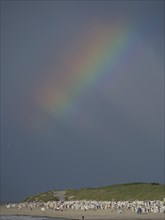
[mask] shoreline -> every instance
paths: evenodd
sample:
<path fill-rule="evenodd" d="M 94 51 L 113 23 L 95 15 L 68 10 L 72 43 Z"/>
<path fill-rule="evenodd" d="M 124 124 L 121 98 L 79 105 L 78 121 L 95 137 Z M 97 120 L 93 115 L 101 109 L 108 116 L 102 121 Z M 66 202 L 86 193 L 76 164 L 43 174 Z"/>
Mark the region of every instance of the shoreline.
<path fill-rule="evenodd" d="M 3 205 L 0 205 L 0 216 L 25 216 L 42 217 L 67 219 L 80 220 L 82 219 L 82 216 L 84 216 L 84 219 L 95 220 L 138 220 L 142 219 L 147 220 L 164 220 L 165 218 L 165 213 L 156 213 L 138 214 L 134 212 L 130 211 L 125 211 L 122 213 L 118 213 L 111 210 L 86 210 L 88 211 L 80 210 L 66 210 L 60 211 L 50 210 L 46 210 L 43 212 L 39 209 L 34 207 L 31 211 L 29 208 L 24 208 L 20 209 L 16 208 L 7 208 Z"/>

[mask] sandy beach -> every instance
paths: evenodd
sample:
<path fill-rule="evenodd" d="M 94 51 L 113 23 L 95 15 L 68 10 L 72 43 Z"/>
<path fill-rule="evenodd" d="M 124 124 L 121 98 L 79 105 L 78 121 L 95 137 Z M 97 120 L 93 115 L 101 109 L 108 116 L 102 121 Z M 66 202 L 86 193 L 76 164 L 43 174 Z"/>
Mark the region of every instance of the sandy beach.
<path fill-rule="evenodd" d="M 163 213 L 155 213 L 141 214 L 137 214 L 134 212 L 130 211 L 126 211 L 122 213 L 117 213 L 113 211 L 109 210 L 86 210 L 88 211 L 80 210 L 68 210 L 60 211 L 50 210 L 46 210 L 43 212 L 39 209 L 34 207 L 31 211 L 29 208 L 23 208 L 19 210 L 18 208 L 11 208 L 7 209 L 5 205 L 1 205 L 0 208 L 0 214 L 1 216 L 6 215 L 18 215 L 35 216 L 54 217 L 70 219 L 82 219 L 82 216 L 84 216 L 84 219 L 97 219 L 102 220 L 107 219 L 111 220 L 114 219 L 123 220 L 121 219 L 129 220 L 127 219 L 136 220 L 140 219 L 151 220 L 164 220 L 165 218 L 165 214 Z"/>

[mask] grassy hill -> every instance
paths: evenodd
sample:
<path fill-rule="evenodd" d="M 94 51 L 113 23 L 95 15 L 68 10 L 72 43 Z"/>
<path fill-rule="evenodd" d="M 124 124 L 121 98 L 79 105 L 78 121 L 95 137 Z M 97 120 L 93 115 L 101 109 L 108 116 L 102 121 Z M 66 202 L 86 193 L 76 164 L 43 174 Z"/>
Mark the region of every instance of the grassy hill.
<path fill-rule="evenodd" d="M 65 195 L 67 200 L 68 199 L 75 199 L 83 200 L 81 199 L 94 200 L 110 201 L 113 200 L 117 201 L 122 200 L 122 201 L 127 200 L 163 200 L 164 197 L 165 199 L 165 187 L 164 185 L 160 185 L 156 183 L 150 183 L 152 184 L 144 183 L 130 183 L 128 184 L 121 184 L 108 186 L 104 187 L 94 188 L 89 188 L 77 190 L 67 190 Z"/>
<path fill-rule="evenodd" d="M 35 195 L 29 196 L 23 199 L 22 202 L 39 202 L 37 201 L 43 202 L 54 201 L 58 201 L 58 197 L 56 195 L 56 191 L 52 190 L 52 191 L 43 192 L 42 194 L 42 192 Z"/>
<path fill-rule="evenodd" d="M 84 200 L 84 199 L 88 200 L 109 201 L 116 200 L 114 201 L 137 200 L 163 200 L 164 197 L 165 199 L 165 185 L 163 185 L 156 183 L 128 183 L 126 184 L 121 184 L 102 187 L 94 188 L 86 188 L 75 190 L 77 189 L 69 189 L 65 190 L 65 194 L 64 199 L 67 200 Z M 47 201 L 58 200 L 58 198 L 54 192 L 56 191 L 49 191 L 46 193 L 41 193 L 34 196 L 28 197 L 23 200 L 25 201 Z"/>

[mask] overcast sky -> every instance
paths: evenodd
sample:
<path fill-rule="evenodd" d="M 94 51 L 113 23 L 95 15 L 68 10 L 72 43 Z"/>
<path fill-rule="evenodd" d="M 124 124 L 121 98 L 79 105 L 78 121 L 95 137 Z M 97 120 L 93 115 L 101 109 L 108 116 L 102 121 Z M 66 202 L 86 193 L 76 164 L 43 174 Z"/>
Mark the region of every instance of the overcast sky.
<path fill-rule="evenodd" d="M 52 189 L 57 189 L 93 187 L 132 182 L 156 182 L 163 183 L 164 143 L 164 105 L 164 23 L 163 0 L 142 1 L 13 1 L 1 0 L 1 7 L 1 143 L 1 201 L 18 201 L 28 195 Z"/>

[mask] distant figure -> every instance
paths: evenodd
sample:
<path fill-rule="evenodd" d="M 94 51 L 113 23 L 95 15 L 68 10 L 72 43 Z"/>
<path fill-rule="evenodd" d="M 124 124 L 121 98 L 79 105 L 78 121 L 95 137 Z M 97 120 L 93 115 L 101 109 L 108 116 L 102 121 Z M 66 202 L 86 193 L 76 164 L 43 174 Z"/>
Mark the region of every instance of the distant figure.
<path fill-rule="evenodd" d="M 137 209 L 137 214 L 141 214 L 142 212 L 142 210 L 139 206 Z"/>
<path fill-rule="evenodd" d="M 84 219 L 84 216 L 82 216 L 82 219 Z"/>

